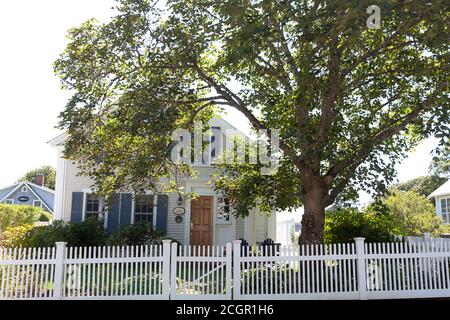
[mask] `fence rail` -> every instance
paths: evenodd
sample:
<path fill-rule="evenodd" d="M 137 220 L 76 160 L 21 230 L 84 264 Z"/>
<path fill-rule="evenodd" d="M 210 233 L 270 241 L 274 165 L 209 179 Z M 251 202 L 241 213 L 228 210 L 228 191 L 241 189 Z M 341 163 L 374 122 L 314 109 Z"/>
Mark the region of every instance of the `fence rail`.
<path fill-rule="evenodd" d="M 271 245 L 260 249 L 242 246 L 240 240 L 223 246 L 182 246 L 165 239 L 162 245 L 115 247 L 66 247 L 66 243 L 58 243 L 53 248 L 0 248 L 0 299 L 219 299 L 249 300 L 254 299 L 373 299 L 450 297 L 450 241 L 426 237 L 391 243 L 365 243 L 363 238 L 356 238 L 354 243 L 327 245 L 312 245 L 279 247 Z"/>

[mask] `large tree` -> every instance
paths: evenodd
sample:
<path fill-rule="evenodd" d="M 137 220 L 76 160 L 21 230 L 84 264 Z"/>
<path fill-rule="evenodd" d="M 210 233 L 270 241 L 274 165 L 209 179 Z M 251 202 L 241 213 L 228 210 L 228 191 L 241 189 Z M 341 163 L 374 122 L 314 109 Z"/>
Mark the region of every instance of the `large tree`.
<path fill-rule="evenodd" d="M 55 191 L 56 173 L 55 169 L 51 166 L 42 166 L 31 170 L 27 172 L 18 180 L 19 182 L 26 181 L 32 182 L 35 183 L 37 182 L 37 178 L 39 175 L 43 175 L 44 179 L 44 186 Z"/>
<path fill-rule="evenodd" d="M 416 143 L 432 133 L 438 133 L 443 140 L 448 139 L 449 121 L 448 79 L 449 75 L 448 26 L 449 2 L 443 0 L 393 1 L 229 0 L 198 0 L 170 1 L 164 6 L 145 0 L 119 0 L 116 15 L 106 25 L 91 20 L 69 31 L 69 44 L 54 66 L 65 88 L 74 92 L 61 117 L 60 127 L 68 131 L 66 156 L 79 161 L 82 172 L 94 178 L 101 193 L 109 194 L 127 185 L 137 190 L 157 187 L 156 177 L 181 172 L 167 156 L 172 130 L 181 127 L 187 128 L 198 118 L 205 120 L 219 107 L 228 106 L 241 112 L 256 129 L 279 129 L 282 155 L 278 174 L 263 177 L 252 165 L 230 165 L 221 167 L 228 178 L 217 181 L 221 188 L 237 197 L 238 214 L 246 214 L 248 208 L 257 203 L 264 208 L 289 208 L 304 204 L 301 243 L 323 242 L 324 209 L 342 195 L 353 194 L 359 188 L 379 190 L 395 176 L 394 164 Z M 367 28 L 367 7 L 377 4 L 381 9 L 381 25 L 377 28 Z"/>

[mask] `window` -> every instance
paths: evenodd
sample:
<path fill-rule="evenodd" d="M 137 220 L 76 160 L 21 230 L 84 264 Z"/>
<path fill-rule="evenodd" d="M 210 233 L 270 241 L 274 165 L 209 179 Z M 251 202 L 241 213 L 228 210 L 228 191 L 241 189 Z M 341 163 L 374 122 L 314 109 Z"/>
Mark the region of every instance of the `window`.
<path fill-rule="evenodd" d="M 230 217 L 231 209 L 229 199 L 226 197 L 220 197 L 218 198 L 217 199 L 217 222 L 228 222 L 230 221 Z"/>
<path fill-rule="evenodd" d="M 43 206 L 42 201 L 40 200 L 33 200 L 33 206 L 36 207 L 42 208 Z"/>
<path fill-rule="evenodd" d="M 14 204 L 14 200 L 12 199 L 6 199 L 5 201 L 4 199 L 4 204 Z"/>
<path fill-rule="evenodd" d="M 92 217 L 101 218 L 102 218 L 101 207 L 101 200 L 98 195 L 92 194 L 86 194 L 85 219 Z"/>
<path fill-rule="evenodd" d="M 445 223 L 450 223 L 450 198 L 445 198 L 447 199 L 441 199 L 441 214 L 443 219 Z"/>
<path fill-rule="evenodd" d="M 25 193 L 25 192 L 29 191 L 28 190 L 26 186 L 23 186 L 21 190 L 21 192 Z"/>
<path fill-rule="evenodd" d="M 154 203 L 154 199 L 153 195 L 140 195 L 135 197 L 134 214 L 134 223 L 146 223 L 152 225 L 153 225 Z"/>

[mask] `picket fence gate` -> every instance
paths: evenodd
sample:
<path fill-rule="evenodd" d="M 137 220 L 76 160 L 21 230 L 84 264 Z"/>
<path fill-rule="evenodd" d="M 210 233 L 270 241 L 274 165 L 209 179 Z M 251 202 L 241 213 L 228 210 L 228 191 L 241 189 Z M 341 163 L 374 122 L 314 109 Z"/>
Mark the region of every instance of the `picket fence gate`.
<path fill-rule="evenodd" d="M 165 239 L 161 245 L 108 247 L 66 247 L 66 243 L 58 242 L 53 248 L 0 248 L 0 299 L 87 299 L 91 300 L 106 299 L 222 299 L 226 300 L 279 299 L 380 299 L 450 297 L 450 239 L 433 239 L 426 237 L 391 243 L 365 243 L 363 238 L 356 238 L 354 243 L 325 245 L 246 247 L 238 240 L 223 246 L 182 246 Z"/>

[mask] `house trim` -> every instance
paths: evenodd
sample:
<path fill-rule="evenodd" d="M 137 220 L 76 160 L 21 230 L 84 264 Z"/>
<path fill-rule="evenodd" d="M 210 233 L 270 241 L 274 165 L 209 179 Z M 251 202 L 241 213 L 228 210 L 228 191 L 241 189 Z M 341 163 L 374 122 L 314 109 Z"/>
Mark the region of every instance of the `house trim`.
<path fill-rule="evenodd" d="M 2 202 L 7 199 L 10 200 L 11 200 L 9 197 L 21 188 L 26 187 L 30 190 L 33 195 L 42 202 L 45 207 L 50 213 L 54 213 L 54 211 L 50 209 L 50 208 L 47 204 L 33 189 L 29 184 L 28 182 L 21 182 L 4 197 L 1 200 L 0 198 L 0 202 Z M 31 185 L 36 186 L 38 185 L 35 185 L 30 183 Z"/>
<path fill-rule="evenodd" d="M 49 210 L 49 212 L 53 213 L 53 210 L 51 210 L 44 200 L 38 195 L 37 194 L 28 184 L 29 183 L 25 182 L 23 183 L 26 184 L 28 188 L 38 199 L 42 201 L 43 205 Z"/>
<path fill-rule="evenodd" d="M 9 197 L 19 189 L 24 183 L 23 181 L 22 183 L 20 183 L 14 188 L 5 196 L 1 199 L 0 198 L 0 202 L 2 202 Z"/>

